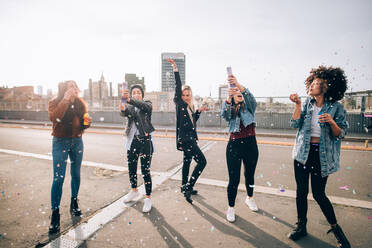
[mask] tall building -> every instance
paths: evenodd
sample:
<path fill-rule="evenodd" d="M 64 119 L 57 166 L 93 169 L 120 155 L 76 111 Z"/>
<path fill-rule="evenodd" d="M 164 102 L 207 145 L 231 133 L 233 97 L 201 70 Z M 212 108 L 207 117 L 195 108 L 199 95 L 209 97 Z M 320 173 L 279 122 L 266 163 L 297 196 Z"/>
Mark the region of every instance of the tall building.
<path fill-rule="evenodd" d="M 185 54 L 183 53 L 162 53 L 161 56 L 161 62 L 162 60 L 161 67 L 161 91 L 166 92 L 170 92 L 175 90 L 175 80 L 173 71 L 172 67 L 170 63 L 165 60 L 168 59 L 173 59 L 177 65 L 179 72 L 182 84 L 185 84 Z"/>
<path fill-rule="evenodd" d="M 113 93 L 112 82 L 110 82 L 109 85 L 109 97 L 112 98 L 113 97 Z"/>
<path fill-rule="evenodd" d="M 53 97 L 53 93 L 52 89 L 47 89 L 47 98 L 49 98 Z"/>
<path fill-rule="evenodd" d="M 145 84 L 144 77 L 137 77 L 137 75 L 132 73 L 126 73 L 125 76 L 125 81 L 128 85 L 128 89 L 130 89 L 132 85 L 137 85 L 135 84 L 141 85 L 145 92 L 146 90 Z M 121 83 L 117 85 L 118 95 L 119 96 L 121 95 L 122 83 Z"/>
<path fill-rule="evenodd" d="M 107 81 L 106 83 L 103 75 L 102 73 L 100 80 L 96 82 L 93 82 L 92 79 L 89 79 L 89 98 L 90 102 L 95 102 L 103 100 L 103 99 L 107 99 L 109 95 L 109 91 Z"/>
<path fill-rule="evenodd" d="M 141 85 L 144 90 L 145 91 L 146 91 L 144 79 L 144 77 L 137 77 L 136 74 L 132 73 L 126 73 L 125 76 L 125 82 L 129 83 L 128 84 L 128 88 L 130 89 L 132 85 L 138 84 Z"/>
<path fill-rule="evenodd" d="M 228 93 L 228 85 L 226 84 L 221 84 L 219 87 L 219 100 L 223 100 L 227 99 Z"/>
<path fill-rule="evenodd" d="M 37 94 L 41 96 L 43 95 L 43 86 L 39 85 L 37 87 Z"/>

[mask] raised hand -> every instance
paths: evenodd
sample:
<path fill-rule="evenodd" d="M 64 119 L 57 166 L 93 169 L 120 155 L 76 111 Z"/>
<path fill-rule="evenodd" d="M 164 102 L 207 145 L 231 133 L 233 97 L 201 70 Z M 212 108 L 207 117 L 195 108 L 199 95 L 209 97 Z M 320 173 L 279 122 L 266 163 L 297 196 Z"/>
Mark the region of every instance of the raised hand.
<path fill-rule="evenodd" d="M 300 105 L 301 104 L 301 100 L 297 93 L 293 94 L 291 94 L 289 98 L 291 101 L 297 105 Z"/>
<path fill-rule="evenodd" d="M 174 60 L 172 59 L 166 59 L 167 62 L 171 63 L 172 67 L 173 67 L 173 71 L 175 72 L 179 71 L 178 70 L 177 66 Z"/>
<path fill-rule="evenodd" d="M 124 98 L 128 103 L 130 101 L 129 90 L 127 89 L 123 89 L 122 92 L 122 98 Z"/>
<path fill-rule="evenodd" d="M 231 75 L 229 75 L 228 78 L 228 82 L 231 86 L 238 87 L 239 85 L 235 76 Z"/>
<path fill-rule="evenodd" d="M 320 115 L 319 118 L 318 117 L 320 123 L 330 123 L 330 125 L 333 121 L 334 123 L 334 121 L 331 115 L 327 113 L 324 113 Z"/>
<path fill-rule="evenodd" d="M 73 102 L 73 101 L 78 95 L 77 91 L 73 88 L 71 88 L 67 90 L 64 95 L 64 99 L 69 101 L 72 102 Z"/>
<path fill-rule="evenodd" d="M 209 109 L 207 105 L 202 105 L 202 106 L 198 108 L 198 110 L 199 112 L 208 111 Z"/>

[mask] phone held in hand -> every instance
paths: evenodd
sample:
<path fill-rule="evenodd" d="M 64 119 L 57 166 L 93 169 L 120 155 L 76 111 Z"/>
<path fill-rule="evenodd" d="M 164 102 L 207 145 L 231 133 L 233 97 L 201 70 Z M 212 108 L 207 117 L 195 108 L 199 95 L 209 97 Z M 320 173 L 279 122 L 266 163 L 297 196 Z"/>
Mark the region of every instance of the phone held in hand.
<path fill-rule="evenodd" d="M 226 68 L 228 76 L 231 76 L 232 74 L 232 70 L 231 66 L 229 66 Z M 235 88 L 235 86 L 231 84 L 230 83 L 230 88 Z"/>
<path fill-rule="evenodd" d="M 122 90 L 128 89 L 128 85 L 127 82 L 123 82 L 122 85 Z M 121 103 L 124 108 L 126 103 L 127 105 L 127 103 L 126 99 L 122 97 L 121 99 Z"/>
<path fill-rule="evenodd" d="M 323 113 L 323 111 L 321 109 L 318 113 L 318 119 L 319 119 L 320 115 L 324 114 Z M 318 124 L 321 124 L 320 121 L 318 120 Z"/>

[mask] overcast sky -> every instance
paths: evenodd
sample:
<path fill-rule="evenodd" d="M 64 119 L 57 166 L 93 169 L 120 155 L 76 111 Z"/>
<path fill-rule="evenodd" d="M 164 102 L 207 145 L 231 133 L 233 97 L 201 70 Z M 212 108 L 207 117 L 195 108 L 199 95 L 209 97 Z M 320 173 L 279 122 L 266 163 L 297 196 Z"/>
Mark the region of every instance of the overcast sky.
<path fill-rule="evenodd" d="M 241 83 L 248 87 L 257 96 L 286 96 L 293 92 L 305 94 L 303 83 L 311 68 L 324 64 L 342 67 L 346 73 L 353 91 L 372 89 L 372 1 L 346 0 L 299 1 L 295 0 L 277 1 L 262 1 L 235 0 L 227 1 L 179 0 L 134 1 L 118 0 L 92 1 L 0 0 L 0 85 L 16 86 L 25 85 L 43 85 L 45 93 L 47 87 L 56 90 L 58 82 L 70 79 L 76 80 L 81 89 L 87 88 L 89 78 L 97 81 L 103 73 L 107 82 L 122 83 L 125 73 L 134 73 L 145 77 L 147 90 L 160 91 L 161 52 L 182 52 L 186 54 L 186 83 L 193 87 L 194 94 L 218 96 L 218 84 L 224 83 L 226 79 L 226 66 L 231 65 L 233 72 Z"/>

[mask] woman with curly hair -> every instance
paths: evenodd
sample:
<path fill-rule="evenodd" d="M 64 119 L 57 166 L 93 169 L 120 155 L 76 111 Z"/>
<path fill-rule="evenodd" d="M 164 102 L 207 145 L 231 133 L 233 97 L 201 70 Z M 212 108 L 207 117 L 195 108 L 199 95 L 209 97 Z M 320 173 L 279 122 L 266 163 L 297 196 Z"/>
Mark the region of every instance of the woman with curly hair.
<path fill-rule="evenodd" d="M 346 129 L 348 125 L 346 121 L 346 112 L 343 106 L 338 101 L 342 99 L 347 88 L 347 80 L 343 70 L 337 67 L 330 67 L 320 66 L 311 70 L 310 74 L 305 83 L 307 92 L 310 97 L 306 99 L 305 103 L 301 105 L 301 100 L 297 94 L 290 94 L 290 100 L 296 104 L 296 105 L 291 121 L 291 127 L 298 128 L 293 152 L 295 180 L 297 185 L 296 198 L 297 212 L 298 218 L 297 227 L 287 236 L 291 239 L 295 241 L 307 235 L 306 227 L 307 219 L 307 200 L 309 175 L 311 178 L 311 184 L 313 196 L 332 228 L 326 233 L 333 232 L 341 248 L 350 247 L 349 242 L 337 222 L 333 207 L 326 195 L 325 190 L 328 176 L 338 170 L 340 166 L 340 155 L 341 139 L 346 135 Z"/>

